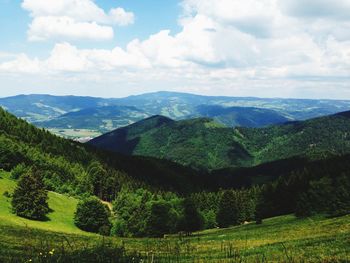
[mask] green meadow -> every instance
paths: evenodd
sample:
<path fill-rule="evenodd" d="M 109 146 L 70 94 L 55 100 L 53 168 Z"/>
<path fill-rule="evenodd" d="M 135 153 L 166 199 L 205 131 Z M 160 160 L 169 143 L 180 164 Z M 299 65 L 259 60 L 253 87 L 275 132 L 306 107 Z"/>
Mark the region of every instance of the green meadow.
<path fill-rule="evenodd" d="M 74 198 L 50 192 L 49 197 L 49 204 L 52 211 L 48 216 L 49 220 L 41 222 L 20 218 L 11 213 L 10 199 L 4 196 L 5 191 L 12 192 L 16 184 L 15 181 L 11 180 L 8 173 L 1 173 L 0 190 L 0 262 L 26 262 L 35 257 L 38 262 L 42 262 L 35 255 L 44 254 L 55 249 L 55 253 L 68 253 L 107 243 L 139 256 L 138 262 L 350 262 L 350 215 L 336 218 L 329 218 L 322 216 L 303 219 L 298 219 L 292 215 L 282 216 L 265 220 L 261 226 L 254 223 L 223 229 L 215 229 L 198 232 L 188 237 L 183 237 L 176 235 L 170 235 L 160 239 L 148 238 L 123 238 L 103 237 L 81 231 L 74 225 L 73 216 L 78 201 Z M 61 262 L 57 261 L 44 261 L 46 262 Z"/>

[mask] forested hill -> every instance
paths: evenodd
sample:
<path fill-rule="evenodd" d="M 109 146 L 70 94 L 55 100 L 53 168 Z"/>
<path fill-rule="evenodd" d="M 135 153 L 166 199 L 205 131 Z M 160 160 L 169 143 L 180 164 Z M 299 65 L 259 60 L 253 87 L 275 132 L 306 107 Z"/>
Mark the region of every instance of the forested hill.
<path fill-rule="evenodd" d="M 287 122 L 291 120 L 283 115 L 283 113 L 273 110 L 261 108 L 251 107 L 225 107 L 218 105 L 199 105 L 196 109 L 198 115 L 204 117 L 212 118 L 216 121 L 223 124 L 228 127 L 264 127 L 270 125 L 277 124 L 281 124 Z"/>
<path fill-rule="evenodd" d="M 0 108 L 0 169 L 13 172 L 16 178 L 29 169 L 34 166 L 42 173 L 46 185 L 49 190 L 76 195 L 85 194 L 94 194 L 105 200 L 113 200 L 117 192 L 124 187 L 132 189 L 143 187 L 156 190 L 171 190 L 181 192 L 191 191 L 208 185 L 198 173 L 189 168 L 168 161 L 142 157 L 130 157 L 99 151 L 86 145 L 58 137 L 42 129 L 39 129 L 23 120 L 19 119 Z"/>
<path fill-rule="evenodd" d="M 166 117 L 157 116 L 142 121 L 133 125 L 119 129 L 90 141 L 89 144 L 100 148 L 131 155 L 149 156 L 171 160 L 181 164 L 194 167 L 198 169 L 207 169 L 211 170 L 228 167 L 248 167 L 268 162 L 295 157 L 300 157 L 315 160 L 350 153 L 350 112 L 345 112 L 334 115 L 298 122 L 292 122 L 281 125 L 276 125 L 263 128 L 227 128 L 209 118 L 203 118 L 181 121 L 165 121 L 152 126 L 155 120 L 160 120 Z"/>

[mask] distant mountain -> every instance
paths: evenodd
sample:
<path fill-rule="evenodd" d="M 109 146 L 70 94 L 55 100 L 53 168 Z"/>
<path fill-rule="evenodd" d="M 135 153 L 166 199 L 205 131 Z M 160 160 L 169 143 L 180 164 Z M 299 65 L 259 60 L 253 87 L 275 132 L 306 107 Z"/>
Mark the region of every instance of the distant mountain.
<path fill-rule="evenodd" d="M 179 121 L 173 121 L 164 117 L 156 116 L 106 134 L 92 140 L 88 143 L 96 147 L 125 154 L 148 156 L 170 160 L 199 169 L 217 169 L 229 167 L 248 167 L 274 161 L 296 157 L 305 158 L 313 160 L 350 153 L 350 113 L 343 113 L 334 115 L 297 122 L 291 122 L 281 125 L 276 125 L 263 128 L 227 128 L 211 119 L 203 118 Z"/>
<path fill-rule="evenodd" d="M 149 93 L 117 99 L 117 103 L 121 105 L 131 105 L 142 109 L 152 114 L 157 115 L 157 114 L 169 117 L 176 120 L 189 118 L 189 116 L 195 117 L 199 117 L 197 111 L 197 107 L 201 105 L 217 105 L 225 107 L 251 107 L 274 110 L 284 116 L 294 120 L 304 120 L 350 110 L 350 101 L 344 100 L 322 100 L 270 98 L 240 97 L 212 96 L 205 96 L 185 93 L 161 91 L 159 92 Z"/>
<path fill-rule="evenodd" d="M 77 111 L 67 113 L 48 121 L 40 122 L 33 122 L 38 126 L 49 128 L 74 129 L 85 129 L 96 130 L 100 132 L 106 132 L 117 128 L 126 126 L 143 119 L 149 117 L 150 115 L 143 111 L 132 106 L 100 106 L 102 107 L 87 108 Z"/>
<path fill-rule="evenodd" d="M 268 125 L 284 123 L 291 120 L 281 114 L 273 110 L 260 108 L 248 107 L 225 107 L 217 105 L 201 105 L 196 108 L 198 115 L 205 117 L 213 118 L 214 120 L 223 124 L 228 127 L 263 127 Z"/>
<path fill-rule="evenodd" d="M 106 99 L 90 97 L 68 96 L 37 95 L 19 95 L 17 96 L 4 98 L 0 98 L 0 105 L 8 111 L 14 114 L 18 117 L 23 118 L 31 122 L 40 121 L 44 121 L 52 119 L 60 116 L 69 112 L 76 111 L 87 108 L 97 107 L 101 106 L 116 105 L 113 103 L 113 99 Z"/>
<path fill-rule="evenodd" d="M 179 120 L 203 117 L 209 117 L 229 127 L 243 126 L 248 127 L 262 127 L 289 121 L 304 120 L 350 110 L 350 101 L 340 100 L 336 101 L 332 100 L 274 99 L 243 97 L 204 96 L 191 94 L 172 92 L 156 92 L 122 98 L 108 99 L 103 98 L 64 96 L 38 95 L 22 95 L 6 98 L 0 98 L 0 106 L 19 117 L 36 124 L 38 126 L 47 128 L 56 133 L 70 138 L 93 137 L 104 132 L 127 125 L 146 117 L 154 115 L 162 115 L 175 120 Z"/>

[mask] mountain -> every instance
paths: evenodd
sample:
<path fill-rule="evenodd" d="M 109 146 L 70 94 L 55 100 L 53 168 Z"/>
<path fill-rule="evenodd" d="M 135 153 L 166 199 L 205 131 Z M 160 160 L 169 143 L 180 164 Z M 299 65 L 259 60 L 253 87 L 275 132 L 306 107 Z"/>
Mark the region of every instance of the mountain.
<path fill-rule="evenodd" d="M 286 253 L 280 249 L 282 242 L 289 246 L 289 254 L 296 255 L 300 250 L 300 246 L 293 250 L 296 241 L 308 247 L 313 254 L 308 253 L 295 260 L 306 261 L 314 259 L 325 246 L 331 247 L 321 256 L 346 262 L 348 257 L 349 216 L 350 210 L 349 195 L 350 187 L 349 174 L 350 168 L 349 155 L 311 162 L 300 159 L 281 160 L 250 168 L 225 169 L 207 174 L 168 161 L 138 156 L 122 156 L 58 137 L 27 123 L 0 109 L 0 251 L 0 262 L 42 262 L 44 257 L 46 263 L 61 260 L 67 262 L 105 262 L 115 258 L 117 262 L 130 262 L 141 258 L 145 261 L 163 260 L 166 252 L 166 260 L 185 261 L 189 258 L 215 262 L 224 258 L 233 259 L 226 251 L 232 243 L 240 240 L 243 248 L 248 241 L 259 245 L 238 251 L 254 263 L 262 253 L 273 254 L 270 260 L 286 261 Z M 11 201 L 16 185 L 15 175 L 26 172 L 32 167 L 41 175 L 48 190 L 50 211 L 45 222 L 41 222 L 19 217 L 12 212 Z M 180 225 L 187 212 L 186 200 L 191 200 L 199 218 L 206 223 L 203 228 L 215 228 L 222 211 L 234 211 L 242 217 L 239 222 L 230 221 L 237 226 L 195 233 L 207 239 L 193 238 L 191 245 L 198 246 L 189 253 L 187 244 L 179 244 L 179 235 L 170 235 L 166 238 L 151 239 L 157 242 L 146 243 L 140 237 L 152 236 L 147 232 L 141 232 L 145 225 L 153 227 L 150 218 L 155 218 L 154 228 L 167 226 L 165 233 L 177 233 L 172 229 L 174 225 Z M 192 137 L 189 141 L 208 137 L 217 140 L 224 137 L 211 135 L 209 131 L 231 130 L 208 118 L 180 121 L 174 121 L 166 117 L 154 116 L 122 129 L 125 137 L 151 133 L 161 136 L 157 131 L 170 127 L 174 128 L 176 136 Z M 99 198 L 113 203 L 113 215 L 110 222 L 113 228 L 122 226 L 121 231 L 129 230 L 128 236 L 118 231 L 104 232 L 105 237 L 83 231 L 75 225 L 75 216 L 78 202 L 90 195 L 95 195 Z M 336 139 L 343 138 L 343 143 L 347 148 L 345 130 L 349 130 L 347 124 L 350 112 L 306 122 L 290 123 L 282 126 L 292 126 L 300 132 L 308 133 L 307 129 L 327 129 L 315 134 L 316 138 L 330 134 Z M 305 213 L 317 213 L 315 217 L 297 218 L 293 215 L 271 218 L 266 217 L 295 213 L 301 210 Z M 208 239 L 214 239 L 216 250 L 214 257 L 212 249 L 208 251 Z M 208 148 L 216 145 L 208 141 L 199 146 Z M 270 128 L 277 130 L 278 126 L 263 129 L 267 135 Z M 249 187 L 264 182 L 264 186 Z M 182 253 L 174 253 L 175 246 Z M 139 251 L 129 255 L 125 251 Z M 315 223 L 319 224 L 315 234 Z M 237 190 L 231 189 L 241 187 L 245 188 Z M 91 220 L 89 212 L 86 219 Z M 261 130 L 244 128 L 251 131 Z M 280 251 L 277 257 L 275 251 Z"/>
<path fill-rule="evenodd" d="M 12 97 L 0 98 L 0 104 L 3 108 L 17 116 L 31 122 L 41 121 L 45 121 L 53 118 L 58 117 L 69 112 L 76 111 L 81 109 L 102 106 L 115 105 L 113 103 L 113 99 L 106 99 L 89 97 L 69 96 L 35 95 L 20 95 Z"/>
<path fill-rule="evenodd" d="M 47 128 L 74 129 L 85 129 L 96 130 L 103 133 L 120 127 L 126 126 L 135 122 L 141 120 L 150 116 L 150 115 L 143 111 L 132 106 L 101 106 L 99 107 L 89 108 L 85 108 L 81 110 L 70 112 L 62 115 L 51 120 L 40 122 L 35 122 L 34 121 L 35 125 Z"/>
<path fill-rule="evenodd" d="M 350 101 L 344 100 L 291 99 L 279 98 L 266 98 L 244 97 L 209 96 L 198 95 L 185 93 L 161 91 L 159 92 L 149 93 L 117 99 L 118 105 L 131 105 L 142 109 L 154 115 L 163 115 L 176 120 L 192 117 L 198 117 L 197 107 L 201 105 L 218 105 L 224 107 L 252 107 L 273 110 L 290 119 L 297 120 L 303 120 L 333 114 L 339 112 L 350 110 Z"/>
<path fill-rule="evenodd" d="M 70 138 L 93 137 L 107 131 L 126 125 L 152 115 L 162 115 L 177 120 L 205 117 L 213 118 L 218 122 L 230 127 L 242 126 L 253 127 L 261 127 L 273 124 L 278 124 L 287 121 L 303 120 L 350 110 L 350 101 L 340 100 L 315 100 L 293 99 L 274 99 L 245 97 L 226 97 L 204 96 L 191 94 L 171 92 L 156 92 L 122 98 L 109 99 L 101 98 L 66 96 L 36 95 L 22 95 L 0 99 L 0 106 L 19 117 L 24 119 L 38 126 L 47 128 L 59 135 Z M 127 107 L 134 107 L 133 110 Z"/>
<path fill-rule="evenodd" d="M 33 166 L 42 172 L 47 189 L 61 193 L 68 193 L 72 195 L 78 195 L 84 193 L 96 194 L 103 199 L 112 199 L 122 186 L 132 189 L 140 187 L 159 190 L 170 190 L 178 192 L 185 192 L 203 188 L 212 185 L 209 177 L 187 167 L 166 160 L 144 157 L 124 156 L 98 150 L 87 145 L 58 137 L 45 130 L 39 129 L 23 120 L 19 119 L 0 108 L 0 169 L 10 171 L 18 166 L 26 170 Z M 89 172 L 92 166 L 98 166 L 101 171 L 105 171 L 92 181 Z"/>
<path fill-rule="evenodd" d="M 167 118 L 159 116 L 152 117 L 129 126 L 115 130 L 92 140 L 89 144 L 99 148 L 124 154 L 148 156 L 171 160 L 181 164 L 199 169 L 217 169 L 229 167 L 248 167 L 268 162 L 295 157 L 305 158 L 313 160 L 350 153 L 350 124 L 349 111 L 343 113 L 297 122 L 293 122 L 261 128 L 252 128 L 238 127 L 234 129 L 225 127 L 221 124 L 207 118 L 201 118 L 179 121 L 173 121 Z"/>
<path fill-rule="evenodd" d="M 278 124 L 285 123 L 291 120 L 281 114 L 273 110 L 260 108 L 250 107 L 226 107 L 215 105 L 201 105 L 196 108 L 196 110 L 199 116 L 207 117 L 212 118 L 216 121 L 223 124 L 228 127 L 262 127 L 274 124 Z"/>

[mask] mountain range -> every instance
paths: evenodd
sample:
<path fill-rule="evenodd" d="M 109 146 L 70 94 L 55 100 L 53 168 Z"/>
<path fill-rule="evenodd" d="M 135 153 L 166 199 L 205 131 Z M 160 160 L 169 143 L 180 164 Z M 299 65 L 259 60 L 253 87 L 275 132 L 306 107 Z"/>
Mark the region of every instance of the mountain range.
<path fill-rule="evenodd" d="M 57 134 L 70 138 L 93 137 L 133 123 L 154 115 L 161 115 L 176 120 L 181 120 L 202 117 L 208 117 L 228 127 L 261 127 L 293 121 L 304 120 L 345 111 L 350 109 L 350 101 L 342 100 L 316 100 L 294 99 L 271 99 L 247 97 L 246 98 L 205 96 L 191 94 L 170 92 L 157 92 L 121 98 L 113 98 L 109 99 L 103 98 L 68 96 L 34 95 L 22 95 L 0 99 L 0 106 L 19 117 L 24 119 L 40 127 L 44 127 Z"/>

